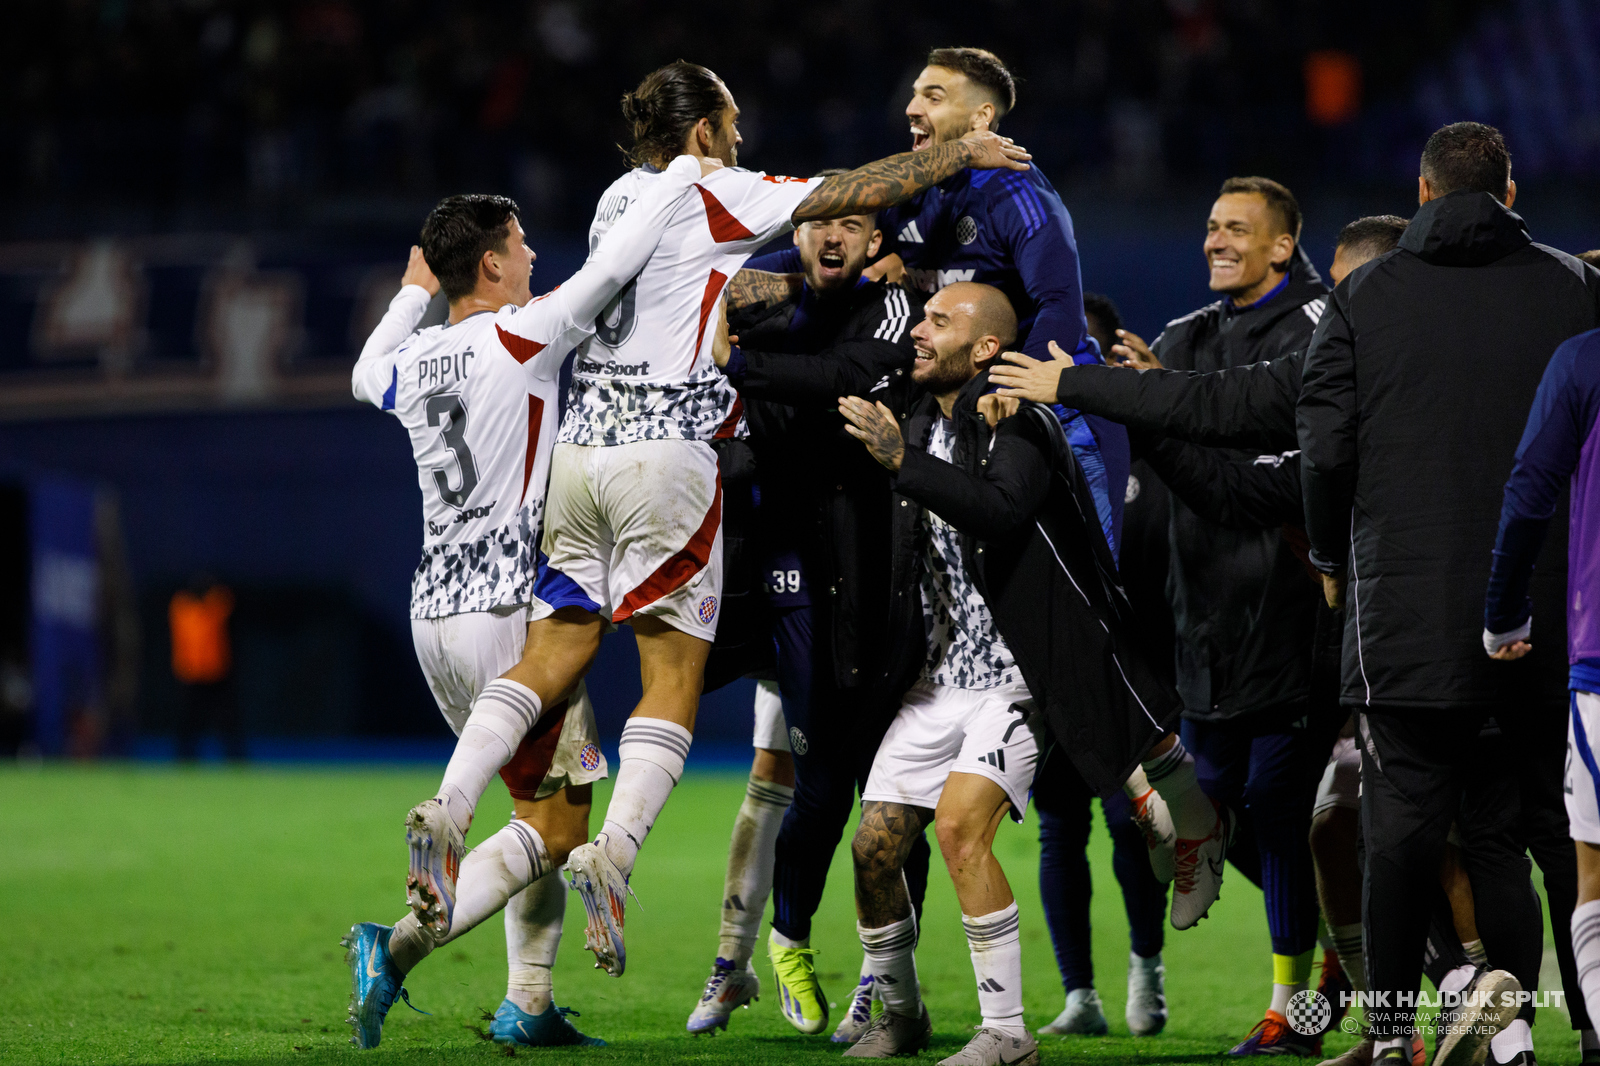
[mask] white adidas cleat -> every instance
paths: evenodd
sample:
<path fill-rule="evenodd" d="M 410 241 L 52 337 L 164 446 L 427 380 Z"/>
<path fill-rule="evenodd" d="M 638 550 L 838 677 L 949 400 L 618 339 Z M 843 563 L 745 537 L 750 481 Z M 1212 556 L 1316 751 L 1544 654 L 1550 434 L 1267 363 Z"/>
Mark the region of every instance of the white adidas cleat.
<path fill-rule="evenodd" d="M 1039 1059 L 1038 1046 L 1035 1038 L 1024 1030 L 1020 1036 L 1011 1035 L 1000 1030 L 980 1026 L 976 1035 L 960 1052 L 939 1061 L 938 1066 L 1037 1066 Z"/>
<path fill-rule="evenodd" d="M 1064 1009 L 1052 1022 L 1038 1030 L 1040 1035 L 1105 1035 L 1108 1031 L 1108 1025 L 1098 993 L 1091 987 L 1074 989 L 1067 994 Z"/>
<path fill-rule="evenodd" d="M 1232 813 L 1212 800 L 1217 817 L 1208 836 L 1198 839 L 1178 838 L 1175 845 L 1175 864 L 1170 919 L 1174 928 L 1181 930 L 1192 927 L 1205 917 L 1220 894 L 1226 850 L 1232 834 Z"/>
<path fill-rule="evenodd" d="M 1151 870 L 1156 879 L 1164 884 L 1169 884 L 1174 880 L 1176 833 L 1170 811 L 1165 800 L 1152 788 L 1147 788 L 1144 793 L 1131 800 L 1133 822 L 1140 830 L 1148 847 Z"/>
<path fill-rule="evenodd" d="M 1147 959 L 1131 953 L 1128 981 L 1128 996 L 1124 1015 L 1133 1036 L 1152 1036 L 1161 1032 L 1168 1020 L 1168 1010 L 1164 993 L 1164 967 L 1160 953 Z"/>
<path fill-rule="evenodd" d="M 596 967 L 618 978 L 623 974 L 626 964 L 624 929 L 626 897 L 631 893 L 626 878 L 600 845 L 592 842 L 572 850 L 566 864 L 572 889 L 580 895 L 587 915 L 586 947 L 596 955 Z"/>
<path fill-rule="evenodd" d="M 456 898 L 457 879 L 466 850 L 463 836 L 439 799 L 431 799 L 411 809 L 406 818 L 406 837 L 409 854 L 409 867 L 407 881 L 407 902 L 420 922 L 431 930 L 436 937 L 446 935 L 450 930 Z"/>
<path fill-rule="evenodd" d="M 741 1007 L 748 1008 L 751 1001 L 759 1000 L 761 981 L 749 962 L 741 969 L 723 966 L 720 957 L 705 985 L 699 1002 L 689 1018 L 686 1027 L 688 1032 L 695 1034 L 727 1029 L 732 1012 Z"/>

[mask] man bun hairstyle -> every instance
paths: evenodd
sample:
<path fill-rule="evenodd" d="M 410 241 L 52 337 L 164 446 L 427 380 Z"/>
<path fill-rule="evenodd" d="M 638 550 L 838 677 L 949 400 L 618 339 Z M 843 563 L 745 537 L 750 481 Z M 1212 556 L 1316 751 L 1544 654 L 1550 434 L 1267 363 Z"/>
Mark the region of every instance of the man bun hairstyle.
<path fill-rule="evenodd" d="M 1336 241 L 1336 249 L 1343 248 L 1347 250 L 1347 254 L 1369 260 L 1385 254 L 1396 248 L 1408 225 L 1408 220 L 1394 215 L 1380 215 L 1360 218 L 1345 225 L 1341 230 Z"/>
<path fill-rule="evenodd" d="M 517 204 L 508 197 L 486 194 L 468 194 L 445 197 L 428 215 L 421 232 L 420 243 L 427 264 L 438 280 L 447 299 L 453 301 L 471 294 L 476 287 L 479 264 L 486 251 L 507 252 L 511 220 L 519 214 Z"/>
<path fill-rule="evenodd" d="M 622 112 L 632 128 L 633 147 L 624 151 L 628 161 L 635 166 L 652 165 L 663 168 L 682 152 L 686 139 L 701 118 L 709 119 L 713 127 L 719 127 L 728 103 L 724 85 L 716 74 L 704 66 L 678 60 L 648 74 L 633 91 L 624 94 L 621 101 Z"/>
<path fill-rule="evenodd" d="M 1015 79 L 1004 63 L 994 53 L 984 49 L 967 47 L 933 48 L 928 54 L 925 65 L 939 67 L 959 72 L 989 95 L 996 108 L 995 120 L 991 123 L 991 130 L 995 128 L 1002 117 L 1015 107 L 1016 99 Z"/>
<path fill-rule="evenodd" d="M 1458 191 L 1486 192 L 1502 202 L 1509 191 L 1511 160 L 1504 138 L 1496 128 L 1476 122 L 1458 122 L 1441 128 L 1429 137 L 1421 157 L 1421 172 L 1436 198 Z"/>
<path fill-rule="evenodd" d="M 1275 180 L 1258 176 L 1228 178 L 1222 185 L 1218 195 L 1239 194 L 1253 194 L 1262 196 L 1265 200 L 1269 211 L 1280 227 L 1279 232 L 1288 234 L 1293 237 L 1297 245 L 1301 236 L 1302 215 L 1296 198 L 1288 188 Z"/>

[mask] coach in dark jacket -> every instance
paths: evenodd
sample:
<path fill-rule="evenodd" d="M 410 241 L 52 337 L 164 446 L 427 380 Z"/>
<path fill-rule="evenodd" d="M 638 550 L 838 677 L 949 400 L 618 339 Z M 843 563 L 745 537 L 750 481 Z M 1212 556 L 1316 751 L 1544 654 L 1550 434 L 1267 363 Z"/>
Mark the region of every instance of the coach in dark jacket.
<path fill-rule="evenodd" d="M 1472 807 L 1477 776 L 1469 770 L 1480 725 L 1491 714 L 1510 735 L 1561 711 L 1538 693 L 1540 676 L 1486 660 L 1480 644 L 1482 586 L 1487 580 L 1503 486 L 1538 382 L 1556 345 L 1600 321 L 1600 277 L 1570 256 L 1532 242 L 1513 202 L 1509 155 L 1497 130 L 1464 122 L 1436 131 L 1422 154 L 1418 210 L 1397 250 L 1355 271 L 1338 287 L 1308 353 L 1297 413 L 1311 558 L 1329 578 L 1330 599 L 1348 598 L 1342 698 L 1367 712 L 1361 811 L 1368 858 L 1365 914 L 1368 973 L 1374 993 L 1416 989 L 1427 921 L 1426 898 L 1414 889 L 1434 876 L 1452 819 L 1460 825 L 1470 863 L 1474 837 L 1496 813 Z M 1478 926 L 1490 958 L 1529 989 L 1536 982 L 1541 954 L 1536 897 L 1524 908 L 1479 909 Z M 1395 1038 L 1411 1019 L 1409 1009 L 1371 1013 L 1376 1036 Z M 1481 1040 L 1481 1033 L 1456 1033 L 1441 1039 L 1441 1061 L 1460 1039 Z"/>

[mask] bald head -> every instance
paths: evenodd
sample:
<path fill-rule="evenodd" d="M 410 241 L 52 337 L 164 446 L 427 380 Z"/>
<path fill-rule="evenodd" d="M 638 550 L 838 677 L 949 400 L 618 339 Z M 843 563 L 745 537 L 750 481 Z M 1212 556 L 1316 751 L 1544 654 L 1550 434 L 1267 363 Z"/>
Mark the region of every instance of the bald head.
<path fill-rule="evenodd" d="M 1016 339 L 1017 317 L 1007 297 L 998 288 L 974 282 L 959 282 L 940 289 L 925 304 L 924 319 L 911 332 L 918 353 L 912 379 L 936 395 L 951 396 L 990 365 Z"/>

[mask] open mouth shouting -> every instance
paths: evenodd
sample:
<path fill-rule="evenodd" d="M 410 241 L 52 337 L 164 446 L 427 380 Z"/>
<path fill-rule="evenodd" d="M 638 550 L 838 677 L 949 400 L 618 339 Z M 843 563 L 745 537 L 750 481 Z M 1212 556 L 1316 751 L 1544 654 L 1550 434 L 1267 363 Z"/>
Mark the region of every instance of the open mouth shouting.
<path fill-rule="evenodd" d="M 845 277 L 845 257 L 838 251 L 828 250 L 820 253 L 818 257 L 818 273 L 822 279 L 835 280 Z"/>
<path fill-rule="evenodd" d="M 925 128 L 915 121 L 910 124 L 910 131 L 912 139 L 912 151 L 918 151 L 933 145 L 933 132 L 931 128 Z"/>

